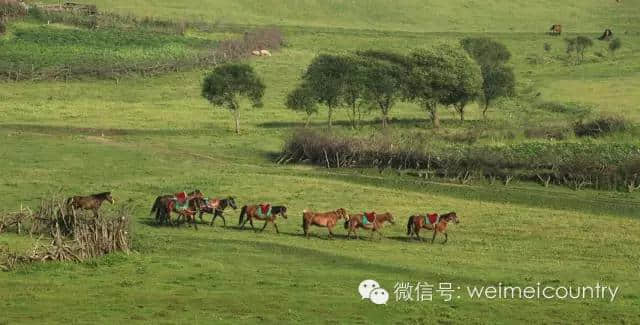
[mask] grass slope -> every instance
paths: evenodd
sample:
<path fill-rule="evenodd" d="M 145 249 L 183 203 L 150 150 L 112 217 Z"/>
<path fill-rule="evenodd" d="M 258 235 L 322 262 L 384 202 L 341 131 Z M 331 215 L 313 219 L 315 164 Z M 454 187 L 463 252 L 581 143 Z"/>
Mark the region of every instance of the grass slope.
<path fill-rule="evenodd" d="M 427 1 L 413 0 L 388 1 L 384 0 L 312 0 L 290 1 L 269 0 L 257 1 L 253 0 L 221 1 L 188 0 L 179 2 L 164 0 L 131 1 L 121 0 L 94 0 L 98 7 L 120 12 L 169 18 L 195 18 L 225 24 L 264 25 L 275 25 L 409 31 L 416 32 L 544 32 L 554 23 L 563 23 L 568 31 L 600 31 L 607 27 L 632 31 L 639 24 L 635 18 L 640 14 L 640 6 L 630 1 L 617 3 L 613 0 L 556 1 L 544 0 L 534 2 L 522 0 L 504 1 L 431 0 Z M 56 0 L 48 0 L 44 2 L 56 3 Z"/>
<path fill-rule="evenodd" d="M 640 231 L 638 194 L 584 191 L 517 183 L 510 187 L 432 183 L 405 176 L 365 170 L 327 170 L 303 166 L 278 166 L 271 163 L 291 129 L 301 125 L 301 117 L 283 109 L 282 101 L 310 60 L 319 52 L 337 52 L 365 48 L 383 48 L 402 51 L 443 42 L 456 42 L 468 33 L 421 33 L 425 31 L 499 31 L 490 35 L 506 43 L 514 54 L 512 62 L 519 76 L 519 89 L 542 93 L 539 99 L 595 105 L 594 112 L 624 113 L 637 122 L 640 118 L 635 104 L 639 99 L 632 86 L 638 82 L 637 35 L 625 35 L 625 45 L 615 59 L 594 56 L 606 46 L 598 42 L 584 65 L 574 67 L 562 61 L 563 41 L 537 32 L 566 16 L 581 22 L 568 30 L 598 32 L 604 23 L 615 21 L 627 27 L 637 23 L 626 18 L 638 11 L 628 0 L 620 10 L 613 1 L 588 1 L 559 4 L 495 1 L 471 4 L 465 9 L 461 1 L 435 2 L 444 14 L 432 18 L 418 1 L 331 2 L 301 1 L 295 5 L 318 9 L 299 17 L 294 6 L 284 9 L 282 2 L 237 1 L 131 2 L 98 0 L 99 7 L 172 18 L 186 17 L 241 24 L 279 24 L 293 26 L 286 29 L 289 46 L 273 56 L 250 61 L 268 84 L 264 109 L 245 109 L 241 116 L 242 137 L 233 135 L 230 113 L 212 109 L 198 94 L 204 70 L 119 81 L 88 81 L 2 83 L 0 90 L 0 207 L 13 211 L 23 204 L 32 205 L 52 191 L 86 193 L 112 189 L 118 201 L 131 200 L 137 204 L 136 253 L 129 256 L 115 255 L 81 264 L 53 264 L 30 266 L 11 273 L 0 273 L 0 323 L 212 323 L 298 322 L 307 323 L 565 323 L 638 323 L 639 285 L 633 276 L 638 270 Z M 380 309 L 360 300 L 355 287 L 365 278 L 375 278 L 390 291 L 396 281 L 452 282 L 454 286 L 502 284 L 594 285 L 598 282 L 620 286 L 621 294 L 616 301 L 569 301 L 473 300 L 463 297 L 445 303 L 437 294 L 432 302 L 392 302 Z M 198 230 L 153 227 L 147 213 L 154 195 L 198 187 L 210 196 L 235 195 L 241 204 L 263 202 L 289 205 L 289 219 L 281 221 L 281 236 L 269 228 L 263 233 L 203 226 Z M 335 241 L 326 240 L 325 229 L 314 229 L 311 241 L 301 237 L 300 214 L 303 208 L 327 210 L 339 207 L 355 211 L 370 209 L 393 211 L 399 223 L 384 229 L 385 239 L 379 242 L 343 240 L 341 228 Z M 572 114 L 548 112 L 520 102 L 505 102 L 491 111 L 492 124 L 505 127 L 482 142 L 522 141 L 522 129 L 531 125 L 568 124 Z M 460 224 L 451 228 L 450 243 L 442 246 L 406 242 L 404 224 L 408 215 L 427 210 L 456 210 L 462 217 Z M 412 105 L 401 104 L 392 111 L 396 130 L 424 131 L 425 113 Z M 471 108 L 468 121 L 460 124 L 454 115 L 443 111 L 445 130 L 466 129 L 480 123 L 478 110 Z M 24 252 L 34 240 L 2 233 L 0 244 Z M 228 225 L 235 225 L 238 211 L 226 213 Z M 529 64 L 529 55 L 543 56 L 543 63 Z M 201 36 L 210 39 L 238 36 L 232 33 Z M 376 132 L 377 122 L 370 122 L 361 132 Z M 552 43 L 552 53 L 541 50 L 544 42 Z M 518 133 L 514 140 L 503 137 L 500 132 Z M 632 137 L 596 141 L 638 141 Z M 314 118 L 315 126 L 324 123 L 324 114 Z M 515 31 L 537 31 L 531 34 L 509 33 L 512 25 Z M 343 112 L 338 112 L 338 120 L 347 120 Z M 364 3 L 372 10 L 359 10 Z"/>

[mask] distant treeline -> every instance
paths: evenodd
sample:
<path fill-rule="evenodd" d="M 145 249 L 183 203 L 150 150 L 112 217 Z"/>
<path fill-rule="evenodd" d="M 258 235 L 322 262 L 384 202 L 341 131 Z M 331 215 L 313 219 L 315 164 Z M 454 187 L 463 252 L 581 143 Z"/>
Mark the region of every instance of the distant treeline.
<path fill-rule="evenodd" d="M 498 146 L 462 146 L 464 145 L 432 147 L 427 143 L 418 139 L 391 140 L 383 135 L 368 139 L 335 135 L 317 130 L 305 129 L 296 131 L 286 142 L 278 162 L 283 163 L 305 162 L 329 168 L 391 168 L 428 178 L 434 177 L 458 181 L 464 184 L 477 180 L 485 180 L 491 183 L 500 182 L 507 186 L 512 180 L 538 181 L 545 186 L 552 184 L 565 185 L 575 189 L 592 188 L 597 189 L 634 191 L 640 188 L 640 146 L 629 144 L 581 143 L 527 143 Z"/>

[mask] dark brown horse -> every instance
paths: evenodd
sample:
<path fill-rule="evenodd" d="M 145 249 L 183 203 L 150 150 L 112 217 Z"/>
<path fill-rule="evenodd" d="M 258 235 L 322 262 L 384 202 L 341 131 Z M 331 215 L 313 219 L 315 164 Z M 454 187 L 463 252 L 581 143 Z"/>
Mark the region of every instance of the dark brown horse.
<path fill-rule="evenodd" d="M 239 224 L 242 230 L 247 222 L 249 222 L 253 230 L 255 230 L 253 220 L 258 220 L 265 221 L 264 225 L 260 231 L 263 231 L 266 227 L 268 223 L 272 223 L 275 228 L 277 233 L 279 233 L 277 225 L 275 222 L 276 217 L 280 214 L 283 218 L 287 219 L 287 208 L 284 206 L 272 206 L 268 204 L 264 204 L 260 205 L 246 205 L 242 207 L 240 216 L 239 217 Z"/>
<path fill-rule="evenodd" d="M 366 214 L 370 216 L 365 216 L 365 213 L 353 214 L 349 215 L 349 219 L 345 222 L 344 227 L 349 230 L 347 235 L 347 239 L 350 239 L 351 233 L 355 234 L 356 239 L 359 239 L 359 236 L 356 229 L 360 228 L 366 229 L 372 231 L 371 239 L 373 239 L 373 234 L 377 232 L 381 239 L 382 235 L 380 231 L 383 227 L 385 222 L 388 222 L 392 224 L 395 224 L 393 217 L 391 213 L 387 212 L 383 214 L 379 214 L 372 212 Z M 373 215 L 373 218 L 370 217 Z"/>
<path fill-rule="evenodd" d="M 448 239 L 448 235 L 446 231 L 449 222 L 460 223 L 455 212 L 450 212 L 440 216 L 436 214 L 428 214 L 427 216 L 421 215 L 414 215 L 409 218 L 407 225 L 407 235 L 411 238 L 414 234 L 418 240 L 424 240 L 419 235 L 420 230 L 423 229 L 433 230 L 432 244 L 433 243 L 438 232 L 445 235 L 445 239 L 443 243 L 444 245 Z"/>
<path fill-rule="evenodd" d="M 104 201 L 109 201 L 112 205 L 115 202 L 110 192 L 102 192 L 104 193 L 95 194 L 87 196 L 74 196 L 67 199 L 66 202 L 67 212 L 70 213 L 74 210 L 79 209 L 92 210 L 95 218 L 99 217 L 98 211 Z"/>
<path fill-rule="evenodd" d="M 199 218 L 201 222 L 204 222 L 203 217 L 204 213 L 212 214 L 213 216 L 209 226 L 213 226 L 216 218 L 218 217 L 222 218 L 223 222 L 223 226 L 226 227 L 226 221 L 223 215 L 225 209 L 230 207 L 236 211 L 237 207 L 234 197 L 229 196 L 228 198 L 224 199 L 211 199 L 197 198 L 191 201 L 190 202 L 190 208 L 195 211 L 199 211 Z"/>
<path fill-rule="evenodd" d="M 338 220 L 343 219 L 347 220 L 348 216 L 346 210 L 342 208 L 336 209 L 338 210 L 322 213 L 314 212 L 304 209 L 302 217 L 303 221 L 302 226 L 305 236 L 309 239 L 309 230 L 310 226 L 327 227 L 329 234 L 329 238 L 333 238 L 333 234 L 332 230 L 337 224 Z"/>
<path fill-rule="evenodd" d="M 191 224 L 197 229 L 197 225 L 195 225 L 195 214 L 197 211 L 189 209 L 188 203 L 195 199 L 201 199 L 204 197 L 202 192 L 197 189 L 189 193 L 183 199 L 187 202 L 181 205 L 178 201 L 177 194 L 158 196 L 154 202 L 150 213 L 152 214 L 155 212 L 156 216 L 155 216 L 157 224 L 161 224 L 165 222 L 173 226 L 174 224 L 171 219 L 171 213 L 174 212 L 178 214 L 177 222 L 179 222 L 181 217 Z"/>

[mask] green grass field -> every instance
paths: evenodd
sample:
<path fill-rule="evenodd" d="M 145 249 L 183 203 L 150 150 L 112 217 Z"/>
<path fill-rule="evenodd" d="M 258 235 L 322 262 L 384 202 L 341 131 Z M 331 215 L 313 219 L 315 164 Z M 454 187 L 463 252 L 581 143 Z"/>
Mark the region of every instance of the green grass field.
<path fill-rule="evenodd" d="M 402 324 L 443 323 L 639 323 L 640 194 L 583 190 L 516 182 L 509 186 L 429 182 L 389 171 L 355 170 L 330 170 L 304 165 L 277 165 L 273 163 L 290 131 L 302 125 L 303 116 L 287 111 L 282 103 L 311 59 L 319 53 L 374 48 L 403 52 L 482 33 L 504 42 L 512 53 L 520 92 L 541 93 L 536 100 L 590 106 L 592 116 L 620 113 L 636 124 L 640 122 L 638 86 L 640 57 L 637 52 L 640 6 L 629 1 L 534 2 L 512 1 L 299 1 L 294 4 L 280 1 L 95 1 L 100 9 L 162 18 L 204 20 L 221 27 L 212 33 L 189 31 L 204 40 L 237 37 L 247 25 L 278 25 L 284 30 L 288 45 L 272 57 L 249 60 L 267 84 L 264 108 L 243 110 L 241 117 L 242 136 L 234 135 L 231 113 L 213 108 L 199 95 L 204 71 L 179 72 L 152 78 L 132 77 L 127 79 L 4 83 L 0 85 L 0 210 L 14 211 L 60 190 L 67 195 L 112 190 L 118 202 L 130 200 L 136 205 L 135 252 L 129 255 L 113 255 L 80 264 L 38 264 L 0 273 L 0 324 L 29 323 L 279 323 Z M 198 229 L 155 227 L 148 212 L 155 195 L 199 188 L 208 196 L 235 195 L 240 205 L 263 202 L 288 205 L 290 218 L 280 221 L 280 236 L 270 227 L 262 233 L 236 229 L 238 211 L 226 211 L 228 228 L 203 226 Z M 433 302 L 395 301 L 392 288 L 397 281 L 451 282 L 455 287 L 498 285 L 594 286 L 598 283 L 621 288 L 615 300 L 472 299 L 463 294 L 448 302 L 434 292 Z M 302 209 L 329 210 L 343 207 L 352 212 L 367 210 L 392 211 L 398 224 L 384 228 L 384 240 L 346 240 L 341 227 L 335 240 L 327 240 L 326 229 L 314 228 L 312 239 L 302 238 L 301 215 Z M 493 144 L 526 141 L 521 131 L 530 126 L 571 125 L 575 116 L 535 108 L 535 103 L 520 99 L 501 102 L 489 114 L 496 131 L 480 141 Z M 563 41 L 544 34 L 549 25 L 562 22 L 570 35 L 583 34 L 595 36 L 608 26 L 623 39 L 623 49 L 612 58 L 597 40 L 582 66 L 565 63 Z M 405 224 L 410 214 L 427 211 L 458 211 L 462 222 L 451 227 L 447 245 L 408 242 Z M 394 132 L 429 132 L 425 112 L 411 104 L 398 104 L 392 111 Z M 387 306 L 377 306 L 359 297 L 357 285 L 367 278 L 375 279 L 393 295 Z M 443 109 L 444 132 L 454 133 L 480 123 L 481 113 L 472 106 L 464 124 Z M 0 243 L 20 252 L 28 251 L 35 239 L 3 232 Z M 571 141 L 638 142 L 637 132 L 593 140 L 567 139 Z M 355 132 L 341 125 L 337 131 L 367 134 L 379 132 L 374 112 L 363 129 Z M 102 50 L 128 57 L 139 52 L 111 44 Z M 314 117 L 314 127 L 322 127 L 327 119 L 324 113 Z M 541 56 L 544 63 L 532 64 L 527 57 Z M 77 55 L 95 55 L 92 46 Z M 340 111 L 337 120 L 346 124 L 346 114 Z M 543 51 L 545 41 L 553 46 L 549 54 Z M 66 61 L 76 52 L 63 52 Z M 16 23 L 10 33 L 24 27 Z M 56 47 L 42 44 L 42 51 Z"/>

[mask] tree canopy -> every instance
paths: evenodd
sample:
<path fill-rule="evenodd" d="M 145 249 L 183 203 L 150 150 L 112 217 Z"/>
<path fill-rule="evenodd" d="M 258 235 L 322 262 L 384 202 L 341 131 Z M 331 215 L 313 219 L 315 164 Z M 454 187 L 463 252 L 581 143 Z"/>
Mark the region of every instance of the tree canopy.
<path fill-rule="evenodd" d="M 262 99 L 266 87 L 260 78 L 254 71 L 252 67 L 246 64 L 225 64 L 217 67 L 205 77 L 202 88 L 202 96 L 215 106 L 229 109 L 233 114 L 235 121 L 235 130 L 239 135 L 239 122 L 240 100 L 246 98 L 251 101 L 254 107 L 258 107 L 262 106 Z"/>

